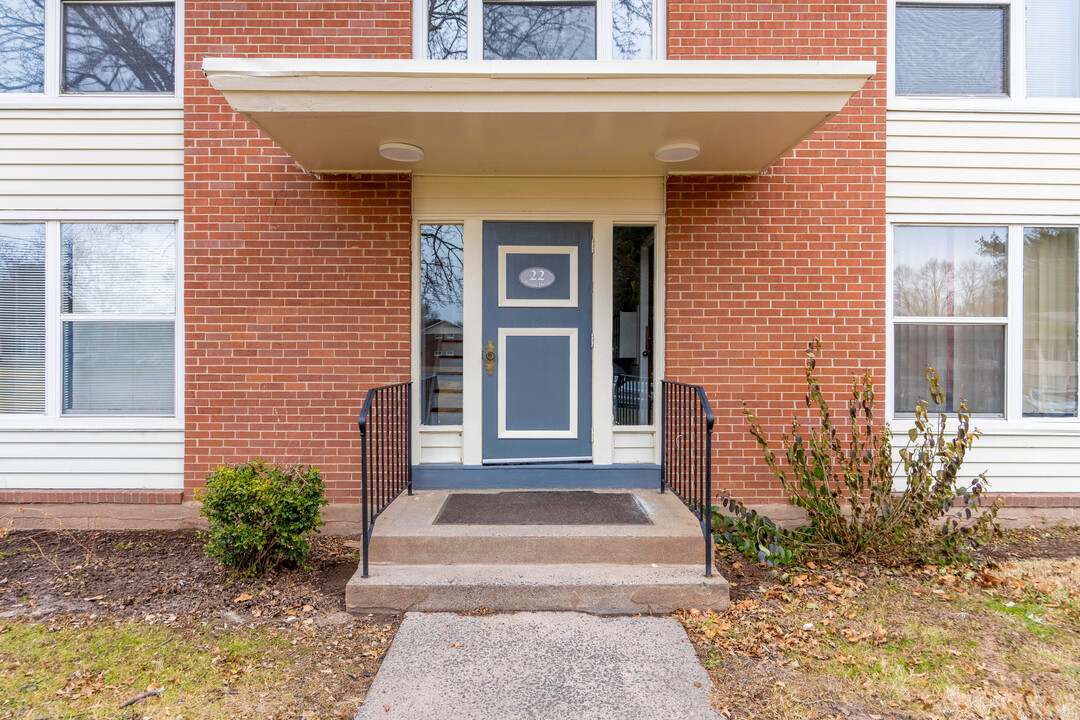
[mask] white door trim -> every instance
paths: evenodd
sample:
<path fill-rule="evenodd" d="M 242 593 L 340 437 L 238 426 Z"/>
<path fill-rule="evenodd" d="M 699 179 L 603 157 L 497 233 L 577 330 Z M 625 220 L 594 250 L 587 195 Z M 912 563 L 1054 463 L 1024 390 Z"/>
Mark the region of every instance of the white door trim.
<path fill-rule="evenodd" d="M 651 444 L 653 463 L 659 463 L 658 406 L 652 426 L 614 427 L 611 413 L 612 354 L 612 235 L 616 225 L 651 225 L 656 227 L 654 280 L 655 308 L 652 356 L 656 394 L 664 376 L 665 284 L 665 179 L 661 177 L 475 177 L 413 176 L 412 305 L 411 343 L 412 377 L 418 379 L 420 366 L 419 229 L 422 224 L 460 224 L 464 226 L 463 351 L 463 425 L 420 428 L 418 421 L 413 424 L 414 463 L 456 463 L 482 465 L 482 395 L 483 369 L 482 287 L 483 221 L 547 221 L 592 222 L 594 243 L 593 272 L 593 465 L 611 465 L 626 451 L 640 458 L 640 448 Z M 413 418 L 420 417 L 420 392 L 413 392 Z M 635 450 L 626 449 L 627 442 L 616 438 L 629 439 Z M 425 438 L 432 440 L 428 449 Z"/>

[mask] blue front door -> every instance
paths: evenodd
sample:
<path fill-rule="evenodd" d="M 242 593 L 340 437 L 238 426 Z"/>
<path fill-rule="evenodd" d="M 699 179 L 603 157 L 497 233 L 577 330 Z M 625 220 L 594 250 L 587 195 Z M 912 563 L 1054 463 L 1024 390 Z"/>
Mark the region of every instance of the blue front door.
<path fill-rule="evenodd" d="M 592 460 L 591 373 L 592 223 L 484 222 L 483 235 L 483 346 L 485 370 L 483 377 L 483 457 L 485 463 L 542 462 L 580 462 Z"/>

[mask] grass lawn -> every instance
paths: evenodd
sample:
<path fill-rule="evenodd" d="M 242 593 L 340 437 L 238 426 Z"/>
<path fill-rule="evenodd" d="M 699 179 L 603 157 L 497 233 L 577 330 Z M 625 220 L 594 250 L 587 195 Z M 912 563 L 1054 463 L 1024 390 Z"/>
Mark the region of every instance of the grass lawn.
<path fill-rule="evenodd" d="M 1011 532 L 1006 541 L 1015 558 L 1001 557 L 996 567 L 976 570 L 950 567 L 889 568 L 878 565 L 812 563 L 792 570 L 786 582 L 776 582 L 763 570 L 731 555 L 720 566 L 736 577 L 732 608 L 721 616 L 690 610 L 678 613 L 717 686 L 715 702 L 723 717 L 784 718 L 1080 718 L 1080 559 L 1061 548 L 1080 549 L 1080 531 L 1057 530 L 1049 532 Z M 1053 547 L 1052 558 L 1038 558 L 1042 545 Z"/>
<path fill-rule="evenodd" d="M 356 568 L 355 548 L 341 538 L 318 538 L 313 573 L 282 572 L 266 578 L 229 581 L 202 553 L 197 537 L 191 532 L 16 532 L 0 539 L 0 719 L 135 718 L 184 718 L 213 720 L 228 718 L 353 718 L 396 631 L 397 617 L 353 618 L 344 612 L 344 583 Z"/>

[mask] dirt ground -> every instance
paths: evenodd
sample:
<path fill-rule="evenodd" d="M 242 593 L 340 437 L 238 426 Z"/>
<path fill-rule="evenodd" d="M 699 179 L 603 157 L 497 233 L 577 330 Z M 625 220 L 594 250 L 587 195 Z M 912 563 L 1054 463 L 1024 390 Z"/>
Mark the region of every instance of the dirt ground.
<path fill-rule="evenodd" d="M 888 718 L 988 718 L 1077 720 L 1080 716 L 1080 528 L 1056 528 L 1047 530 L 1014 530 L 985 552 L 986 563 L 978 567 L 888 567 L 881 564 L 819 560 L 776 571 L 737 555 L 730 547 L 718 547 L 717 570 L 732 582 L 730 610 L 719 615 L 690 608 L 678 613 L 717 687 L 713 702 L 723 718 L 790 719 L 815 718 L 873 720 Z"/>
<path fill-rule="evenodd" d="M 353 618 L 344 612 L 344 587 L 357 567 L 358 542 L 347 538 L 316 537 L 313 572 L 280 572 L 265 578 L 231 580 L 205 556 L 195 532 L 114 531 L 110 532 L 19 531 L 0 538 L 0 688 L 11 696 L 0 700 L 0 718 L 63 717 L 185 717 L 348 718 L 360 705 L 397 628 L 398 617 Z M 716 685 L 715 706 L 725 718 L 1014 718 L 1080 719 L 1080 529 L 1013 531 L 987 554 L 990 564 L 978 569 L 940 567 L 892 568 L 876 564 L 811 562 L 776 573 L 719 545 L 716 569 L 732 583 L 732 609 L 718 616 L 689 608 L 678 613 Z M 106 657 L 117 645 L 135 644 L 142 635 L 154 642 L 145 650 L 147 662 L 112 678 L 106 668 L 125 659 Z M 154 690 L 165 691 L 118 712 L 120 702 Z M 206 663 L 195 667 L 190 655 L 205 655 Z M 170 665 L 187 668 L 188 676 L 166 670 Z"/>
<path fill-rule="evenodd" d="M 231 580 L 204 554 L 197 534 L 191 531 L 19 531 L 0 538 L 0 634 L 6 622 L 32 623 L 60 632 L 102 626 L 121 633 L 119 642 L 125 642 L 130 628 L 168 629 L 193 648 L 212 654 L 226 641 L 280 640 L 278 656 L 249 653 L 251 669 L 276 662 L 287 682 L 273 684 L 271 694 L 282 700 L 276 704 L 264 702 L 246 706 L 237 697 L 222 717 L 294 717 L 298 718 L 353 717 L 396 631 L 399 617 L 353 618 L 344 611 L 344 586 L 357 568 L 359 542 L 345 538 L 317 537 L 314 542 L 313 572 L 286 571 L 263 578 Z M 217 673 L 225 694 L 238 695 L 244 679 L 228 671 Z M 6 653 L 0 639 L 0 683 L 21 660 Z M 0 698 L 0 718 L 32 717 L 16 713 L 18 706 L 6 708 Z M 114 694 L 117 699 L 135 692 L 120 686 Z M 63 710 L 83 709 L 72 701 Z M 37 671 L 62 672 L 60 666 Z"/>

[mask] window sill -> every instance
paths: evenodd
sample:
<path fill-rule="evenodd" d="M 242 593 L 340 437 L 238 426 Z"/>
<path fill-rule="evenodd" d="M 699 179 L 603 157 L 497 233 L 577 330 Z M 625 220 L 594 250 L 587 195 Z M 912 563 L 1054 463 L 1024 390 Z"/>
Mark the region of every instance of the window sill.
<path fill-rule="evenodd" d="M 1080 419 L 1040 418 L 1029 418 L 1017 421 L 998 418 L 987 418 L 971 417 L 970 428 L 980 431 L 984 435 L 1048 436 L 1080 436 Z M 914 418 L 910 416 L 896 417 L 889 423 L 894 435 L 894 445 L 899 447 L 906 438 L 907 430 L 914 427 Z M 955 415 L 950 413 L 946 427 L 946 435 L 953 433 L 956 427 Z"/>
<path fill-rule="evenodd" d="M 146 416 L 130 417 L 89 416 L 75 417 L 49 418 L 44 417 L 7 415 L 0 417 L 0 433 L 10 431 L 184 431 L 184 420 L 174 417 L 150 417 Z"/>
<path fill-rule="evenodd" d="M 1080 114 L 1080 98 L 1039 98 L 1017 99 L 1006 97 L 997 98 L 989 97 L 897 97 L 890 97 L 887 103 L 887 111 L 970 112 L 979 113 L 1050 114 Z"/>
<path fill-rule="evenodd" d="M 142 109 L 151 110 L 158 109 L 183 110 L 183 98 L 177 95 L 161 96 L 123 96 L 89 95 L 56 96 L 34 95 L 24 95 L 22 96 L 0 96 L 0 111 L 14 109 L 32 110 L 71 109 Z"/>

